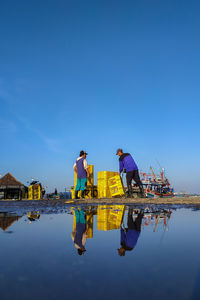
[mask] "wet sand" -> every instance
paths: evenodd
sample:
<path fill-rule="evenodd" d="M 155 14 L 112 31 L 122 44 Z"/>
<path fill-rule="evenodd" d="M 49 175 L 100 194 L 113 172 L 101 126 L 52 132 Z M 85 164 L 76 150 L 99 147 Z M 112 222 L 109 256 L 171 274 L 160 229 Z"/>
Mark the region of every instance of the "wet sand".
<path fill-rule="evenodd" d="M 147 205 L 156 207 L 161 209 L 166 207 L 170 208 L 183 207 L 192 207 L 200 210 L 200 196 L 193 196 L 189 197 L 184 197 L 162 198 L 153 199 L 143 198 L 123 198 L 101 199 L 70 200 L 60 200 L 54 199 L 38 200 L 32 201 L 34 200 L 10 201 L 0 201 L 0 213 L 6 213 L 4 212 L 13 213 L 20 215 L 26 214 L 28 212 L 38 211 L 41 214 L 45 213 L 49 214 L 54 213 L 60 213 L 69 212 L 70 206 L 83 205 L 91 205 L 95 206 L 99 204 L 108 205 L 115 204 L 119 204 L 131 206 L 135 206 L 143 208 L 147 206 Z"/>

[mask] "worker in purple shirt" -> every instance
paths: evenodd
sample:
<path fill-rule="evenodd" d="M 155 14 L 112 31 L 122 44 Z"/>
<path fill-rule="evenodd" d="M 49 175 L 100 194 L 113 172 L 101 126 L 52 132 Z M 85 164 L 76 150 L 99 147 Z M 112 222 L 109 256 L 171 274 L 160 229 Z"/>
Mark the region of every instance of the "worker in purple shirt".
<path fill-rule="evenodd" d="M 126 177 L 128 192 L 128 197 L 132 197 L 133 192 L 132 185 L 132 180 L 134 180 L 136 184 L 139 188 L 140 190 L 140 196 L 143 197 L 144 197 L 144 192 L 142 182 L 141 182 L 138 170 L 138 168 L 134 160 L 130 154 L 128 153 L 123 153 L 123 150 L 121 149 L 117 149 L 116 155 L 120 156 L 119 157 L 119 173 L 126 172 Z"/>

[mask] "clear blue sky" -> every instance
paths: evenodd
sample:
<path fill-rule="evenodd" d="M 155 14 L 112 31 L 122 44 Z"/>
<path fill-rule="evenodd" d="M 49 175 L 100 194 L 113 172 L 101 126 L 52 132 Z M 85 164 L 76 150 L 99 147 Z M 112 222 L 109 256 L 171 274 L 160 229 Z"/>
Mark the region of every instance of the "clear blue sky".
<path fill-rule="evenodd" d="M 200 141 L 199 137 L 200 125 L 199 117 L 200 113 L 200 20 L 199 15 L 200 1 L 172 0 L 89 1 L 85 0 L 27 1 L 1 0 L 0 5 L 0 132 L 1 139 L 0 154 L 0 173 L 12 172 L 15 177 L 25 183 L 33 177 L 42 181 L 51 192 L 56 186 L 60 192 L 73 184 L 73 175 L 72 166 L 81 149 L 86 149 L 89 153 L 88 162 L 95 164 L 95 172 L 102 170 L 117 170 L 118 162 L 115 154 L 116 148 L 121 147 L 126 151 L 132 153 L 140 169 L 148 172 L 150 164 L 158 170 L 156 159 L 166 168 L 168 177 L 177 191 L 200 192 L 199 178 L 200 174 Z"/>

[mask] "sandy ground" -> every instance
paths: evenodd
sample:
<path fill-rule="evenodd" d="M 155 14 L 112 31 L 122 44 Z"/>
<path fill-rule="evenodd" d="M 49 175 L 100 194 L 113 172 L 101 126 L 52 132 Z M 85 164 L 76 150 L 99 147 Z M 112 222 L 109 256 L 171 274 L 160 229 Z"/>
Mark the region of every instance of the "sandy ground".
<path fill-rule="evenodd" d="M 152 199 L 148 198 L 138 198 L 140 197 L 134 198 L 122 198 L 102 199 L 94 199 L 76 200 L 77 205 L 79 203 L 98 204 L 106 203 L 109 204 L 115 203 L 116 204 L 142 204 L 200 204 L 200 196 L 192 196 L 190 197 L 181 197 L 161 198 Z"/>
<path fill-rule="evenodd" d="M 101 199 L 73 200 L 54 200 L 50 199 L 44 200 L 38 200 L 34 201 L 30 200 L 18 201 L 0 201 L 0 213 L 5 213 L 5 212 L 18 214 L 19 215 L 27 214 L 29 212 L 37 211 L 41 214 L 45 213 L 49 214 L 54 213 L 60 213 L 69 212 L 71 206 L 84 205 L 89 205 L 96 206 L 99 204 L 105 204 L 109 205 L 114 204 L 124 204 L 128 206 L 140 207 L 143 208 L 147 206 L 155 206 L 160 209 L 163 208 L 191 207 L 196 209 L 200 209 L 200 196 L 192 196 L 190 197 L 184 197 L 162 198 L 153 199 L 131 198 L 133 199 L 127 198 L 128 199 L 123 198 Z"/>

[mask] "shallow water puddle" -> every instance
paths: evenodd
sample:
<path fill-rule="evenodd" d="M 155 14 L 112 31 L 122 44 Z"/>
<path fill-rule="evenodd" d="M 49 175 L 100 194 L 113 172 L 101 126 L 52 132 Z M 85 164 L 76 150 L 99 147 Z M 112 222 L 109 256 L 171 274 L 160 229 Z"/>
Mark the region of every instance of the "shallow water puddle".
<path fill-rule="evenodd" d="M 1 299 L 71 299 L 120 299 L 128 297 L 138 299 L 152 298 L 157 299 L 199 299 L 200 285 L 200 241 L 199 237 L 200 219 L 200 211 L 184 208 L 173 210 L 166 209 L 162 210 L 147 208 L 143 210 L 121 205 L 100 205 L 94 207 L 90 206 L 70 207 L 67 212 L 56 214 L 42 214 L 38 211 L 30 212 L 22 216 L 18 216 L 13 213 L 0 213 L 0 287 Z"/>

